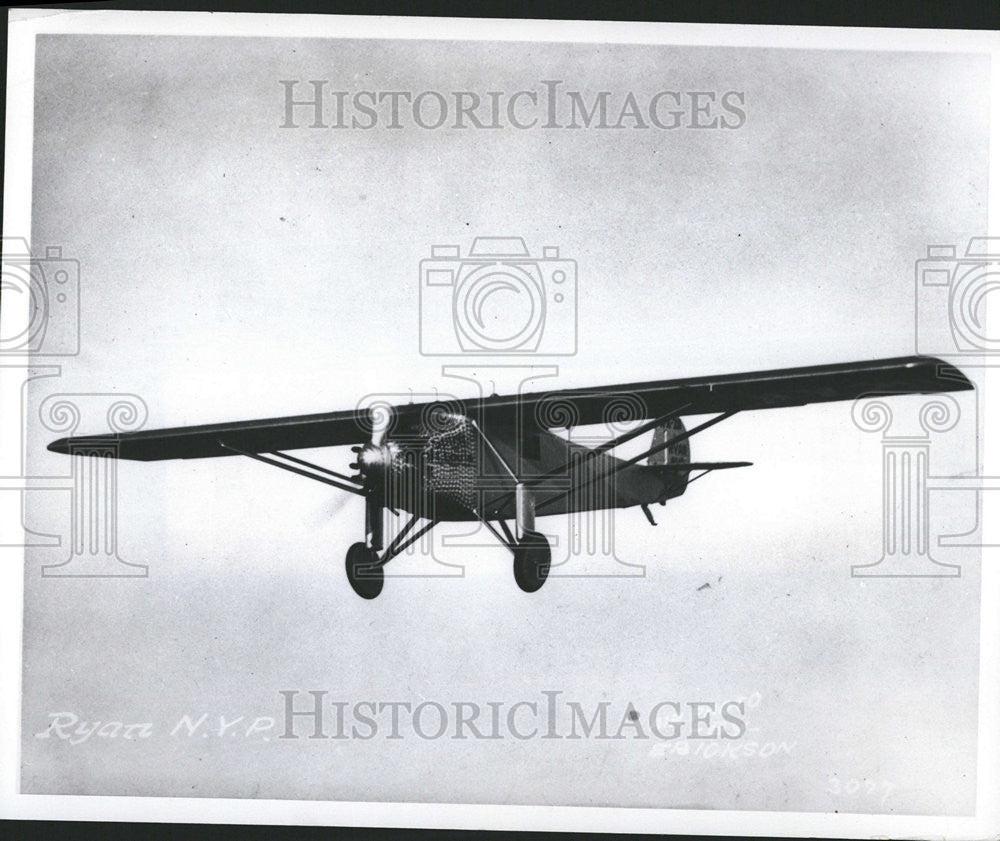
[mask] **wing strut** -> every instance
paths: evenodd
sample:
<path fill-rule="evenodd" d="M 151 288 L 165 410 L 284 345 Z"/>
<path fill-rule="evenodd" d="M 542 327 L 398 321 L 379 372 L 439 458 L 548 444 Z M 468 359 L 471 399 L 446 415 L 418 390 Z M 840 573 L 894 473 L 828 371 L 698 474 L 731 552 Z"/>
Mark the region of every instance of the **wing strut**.
<path fill-rule="evenodd" d="M 314 480 L 360 496 L 366 495 L 362 489 L 356 485 L 347 483 L 354 481 L 350 477 L 280 452 L 273 452 L 268 455 L 277 456 L 311 469 L 317 473 L 293 466 L 260 454 L 242 450 L 227 444 L 219 439 L 218 444 L 223 448 L 236 453 Z M 336 477 L 339 481 L 327 477 Z"/>
<path fill-rule="evenodd" d="M 645 433 L 654 429 L 661 424 L 672 418 L 680 416 L 690 404 L 684 404 L 659 417 L 644 423 L 639 426 L 605 442 L 593 448 L 593 451 L 599 453 L 614 449 L 620 445 L 640 436 Z"/>

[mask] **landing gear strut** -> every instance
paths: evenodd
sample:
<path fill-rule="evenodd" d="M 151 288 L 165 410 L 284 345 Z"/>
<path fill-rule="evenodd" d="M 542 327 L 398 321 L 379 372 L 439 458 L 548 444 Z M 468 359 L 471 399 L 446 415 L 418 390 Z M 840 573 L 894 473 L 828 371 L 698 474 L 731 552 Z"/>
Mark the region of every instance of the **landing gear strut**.
<path fill-rule="evenodd" d="M 369 544 L 365 542 L 357 542 L 350 547 L 347 553 L 345 564 L 348 581 L 355 593 L 365 599 L 374 599 L 381 593 L 384 583 L 384 568 L 387 563 L 405 550 L 433 528 L 437 521 L 432 519 L 412 534 L 410 534 L 419 517 L 413 515 L 380 555 L 382 532 L 380 524 L 372 530 L 372 526 L 381 516 L 381 510 L 371 510 L 369 520 Z"/>
<path fill-rule="evenodd" d="M 536 592 L 544 583 L 551 567 L 551 551 L 548 540 L 535 529 L 535 494 L 524 482 L 518 482 L 515 487 L 515 524 L 517 539 L 510 542 L 514 557 L 513 571 L 516 583 L 524 591 L 529 593 Z"/>
<path fill-rule="evenodd" d="M 479 514 L 480 521 L 492 532 L 499 542 L 508 548 L 514 556 L 513 565 L 514 578 L 519 588 L 528 593 L 533 593 L 540 589 L 548 577 L 551 565 L 551 549 L 548 539 L 542 534 L 534 530 L 534 522 L 532 514 L 525 512 L 530 506 L 523 507 L 519 506 L 518 510 L 520 523 L 516 524 L 519 537 L 516 537 L 504 519 L 497 519 L 500 530 L 495 527 L 491 521 Z"/>

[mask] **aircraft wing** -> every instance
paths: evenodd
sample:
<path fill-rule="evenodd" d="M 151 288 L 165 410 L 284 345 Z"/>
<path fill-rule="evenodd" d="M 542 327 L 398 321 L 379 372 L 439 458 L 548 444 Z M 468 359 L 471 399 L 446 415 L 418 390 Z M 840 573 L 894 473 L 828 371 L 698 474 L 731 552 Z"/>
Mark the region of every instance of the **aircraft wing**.
<path fill-rule="evenodd" d="M 491 414 L 501 421 L 514 418 L 517 407 L 543 427 L 582 426 L 623 419 L 617 412 L 626 405 L 632 419 L 654 418 L 673 412 L 684 415 L 798 406 L 818 402 L 852 400 L 867 396 L 971 390 L 973 386 L 955 366 L 932 357 L 911 356 L 880 360 L 625 384 L 588 389 L 573 389 L 497 397 L 447 404 L 448 411 L 462 411 L 489 422 Z M 58 439 L 47 449 L 67 454 L 82 447 L 109 445 L 118 458 L 142 460 L 228 456 L 240 451 L 258 453 L 363 443 L 371 436 L 365 413 L 349 410 L 319 414 Z M 395 406 L 397 420 L 424 416 L 438 404 L 424 403 Z"/>
<path fill-rule="evenodd" d="M 615 420 L 615 409 L 639 410 L 639 417 L 654 418 L 673 412 L 681 416 L 799 406 L 812 403 L 854 400 L 862 397 L 971 390 L 974 386 L 956 367 L 939 359 L 925 356 L 910 356 L 879 360 L 771 370 L 757 372 L 627 384 L 604 388 L 558 391 L 521 398 L 525 402 L 538 401 L 537 416 L 570 414 L 575 416 L 574 425 L 597 424 Z"/>
<path fill-rule="evenodd" d="M 365 428 L 364 417 L 352 410 L 298 416 L 136 431 L 117 434 L 72 437 L 59 439 L 48 446 L 49 450 L 65 453 L 90 446 L 112 445 L 118 458 L 146 461 L 181 458 L 195 458 L 236 455 L 234 451 L 223 448 L 220 442 L 247 452 L 264 453 L 290 449 L 299 449 L 362 443 L 371 437 L 370 427 Z"/>

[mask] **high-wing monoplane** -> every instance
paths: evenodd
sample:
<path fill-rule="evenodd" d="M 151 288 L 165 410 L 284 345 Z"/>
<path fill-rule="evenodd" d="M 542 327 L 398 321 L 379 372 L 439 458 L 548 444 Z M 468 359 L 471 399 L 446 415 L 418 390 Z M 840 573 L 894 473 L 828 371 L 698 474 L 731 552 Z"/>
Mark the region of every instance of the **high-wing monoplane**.
<path fill-rule="evenodd" d="M 365 538 L 349 547 L 346 557 L 347 578 L 357 595 L 374 599 L 384 587 L 384 566 L 440 522 L 480 520 L 514 556 L 514 579 L 526 593 L 540 589 L 552 565 L 549 541 L 537 530 L 535 517 L 638 506 L 653 524 L 650 506 L 682 495 L 693 480 L 709 472 L 749 466 L 747 461 L 692 461 L 689 439 L 739 412 L 889 395 L 969 390 L 974 386 L 953 365 L 931 357 L 914 356 L 862 362 L 489 397 L 470 400 L 440 400 L 400 405 L 371 405 L 351 410 L 300 416 L 66 438 L 50 443 L 50 451 L 143 460 L 245 456 L 366 499 Z M 351 445 L 356 456 L 349 474 L 291 455 L 287 451 Z M 629 421 L 638 424 L 592 447 L 572 442 L 573 428 Z M 612 451 L 650 432 L 650 445 L 639 455 L 620 459 Z M 387 510 L 406 519 L 386 546 L 385 522 Z M 687 429 L 683 417 L 712 415 Z"/>

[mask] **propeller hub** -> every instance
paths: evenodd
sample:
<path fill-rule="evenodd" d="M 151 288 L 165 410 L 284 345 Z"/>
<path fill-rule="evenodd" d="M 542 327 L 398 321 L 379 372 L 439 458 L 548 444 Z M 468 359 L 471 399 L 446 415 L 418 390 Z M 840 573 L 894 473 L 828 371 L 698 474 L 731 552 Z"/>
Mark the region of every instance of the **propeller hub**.
<path fill-rule="evenodd" d="M 356 461 L 354 465 L 363 479 L 366 488 L 382 490 L 385 486 L 388 473 L 392 463 L 392 453 L 390 447 L 386 444 L 366 443 L 358 452 Z"/>

